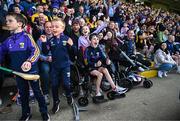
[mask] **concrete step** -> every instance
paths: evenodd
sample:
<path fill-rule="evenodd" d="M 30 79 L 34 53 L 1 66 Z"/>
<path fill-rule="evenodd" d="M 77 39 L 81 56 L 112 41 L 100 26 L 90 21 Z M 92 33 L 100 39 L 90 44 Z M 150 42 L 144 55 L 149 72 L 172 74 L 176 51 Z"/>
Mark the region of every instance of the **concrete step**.
<path fill-rule="evenodd" d="M 156 69 L 152 69 L 150 70 L 149 70 L 142 72 L 139 73 L 140 75 L 146 77 L 146 78 L 150 78 L 157 77 L 157 70 Z"/>
<path fill-rule="evenodd" d="M 155 63 L 152 61 L 151 63 L 150 70 L 145 71 L 143 72 L 139 72 L 140 75 L 146 77 L 146 78 L 150 78 L 157 77 L 157 72 L 158 72 L 156 68 L 155 67 Z"/>

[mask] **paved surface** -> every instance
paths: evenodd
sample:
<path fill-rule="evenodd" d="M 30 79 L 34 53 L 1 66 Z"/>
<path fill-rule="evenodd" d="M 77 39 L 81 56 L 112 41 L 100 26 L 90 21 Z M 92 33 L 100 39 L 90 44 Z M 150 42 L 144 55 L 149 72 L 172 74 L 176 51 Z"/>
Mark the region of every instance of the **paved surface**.
<path fill-rule="evenodd" d="M 138 88 L 134 89 L 127 93 L 126 97 L 124 98 L 118 99 L 101 104 L 97 105 L 93 104 L 91 100 L 90 99 L 90 104 L 85 108 L 89 110 L 88 111 L 82 112 L 80 114 L 80 120 L 90 120 L 94 121 L 107 120 L 180 120 L 180 102 L 179 98 L 180 84 L 180 75 L 176 74 L 168 74 L 170 75 L 166 78 L 161 79 L 157 78 L 152 79 L 154 85 L 152 88 L 148 89 L 142 88 Z M 59 120 L 57 121 L 64 120 L 73 120 L 73 117 L 72 108 L 67 105 L 63 96 L 60 107 L 60 112 L 54 115 L 51 114 L 51 117 L 52 121 Z M 21 113 L 20 107 L 15 104 L 13 104 L 12 108 L 13 112 L 12 113 L 4 114 L 0 114 L 0 120 L 17 120 L 19 117 Z M 40 113 L 38 112 L 37 103 L 33 104 L 31 104 L 33 117 L 32 116 L 32 120 L 41 120 Z M 50 112 L 51 106 L 52 105 L 48 106 Z"/>

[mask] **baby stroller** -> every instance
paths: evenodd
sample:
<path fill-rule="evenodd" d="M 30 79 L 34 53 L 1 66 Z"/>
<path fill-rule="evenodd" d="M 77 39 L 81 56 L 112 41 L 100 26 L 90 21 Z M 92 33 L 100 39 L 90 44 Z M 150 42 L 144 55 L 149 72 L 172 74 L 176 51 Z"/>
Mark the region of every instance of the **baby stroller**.
<path fill-rule="evenodd" d="M 151 80 L 146 78 L 146 77 L 141 76 L 137 73 L 138 72 L 134 70 L 134 67 L 142 67 L 147 70 L 149 70 L 149 68 L 137 61 L 130 58 L 118 47 L 117 49 L 122 56 L 130 63 L 131 63 L 131 66 L 127 67 L 123 70 L 119 70 L 118 71 L 118 75 L 120 79 L 117 81 L 119 86 L 121 86 L 129 89 L 129 90 L 136 86 L 144 85 L 142 86 L 145 88 L 149 88 L 153 86 L 153 84 Z M 118 63 L 117 66 L 118 66 L 117 68 L 119 69 L 120 67 L 120 63 Z"/>

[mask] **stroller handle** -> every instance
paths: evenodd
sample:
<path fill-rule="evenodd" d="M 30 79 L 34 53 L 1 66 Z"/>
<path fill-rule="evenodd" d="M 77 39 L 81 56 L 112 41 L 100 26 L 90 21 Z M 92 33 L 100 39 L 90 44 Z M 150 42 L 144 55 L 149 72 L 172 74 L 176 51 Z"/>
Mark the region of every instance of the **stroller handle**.
<path fill-rule="evenodd" d="M 135 60 L 132 60 L 131 58 L 127 56 L 125 52 L 123 52 L 118 46 L 116 49 L 129 61 L 132 65 L 133 67 L 138 66 L 142 66 L 144 69 L 149 70 L 149 67 L 146 66 L 139 62 Z"/>
<path fill-rule="evenodd" d="M 128 57 L 125 52 L 124 52 L 118 47 L 116 48 L 120 53 L 121 54 L 131 63 L 134 68 L 136 65 L 133 61 L 133 60 Z"/>

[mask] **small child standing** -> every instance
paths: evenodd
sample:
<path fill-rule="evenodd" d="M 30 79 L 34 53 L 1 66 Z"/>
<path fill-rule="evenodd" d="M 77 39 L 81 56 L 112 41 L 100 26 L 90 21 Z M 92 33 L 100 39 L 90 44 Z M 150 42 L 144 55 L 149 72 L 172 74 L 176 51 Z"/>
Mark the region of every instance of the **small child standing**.
<path fill-rule="evenodd" d="M 96 84 L 96 96 L 101 96 L 102 94 L 100 93 L 100 89 L 101 81 L 104 74 L 106 78 L 107 79 L 111 86 L 113 91 L 115 91 L 120 94 L 124 93 L 128 90 L 125 88 L 119 87 L 115 85 L 110 74 L 109 73 L 108 69 L 104 67 L 103 66 L 103 61 L 106 65 L 110 65 L 111 61 L 107 58 L 106 57 L 106 56 L 99 47 L 99 42 L 98 35 L 94 33 L 95 34 L 91 34 L 89 38 L 91 42 L 90 45 L 90 46 L 85 49 L 85 62 L 89 68 L 90 72 L 90 74 L 97 77 Z"/>
<path fill-rule="evenodd" d="M 70 60 L 68 52 L 73 46 L 73 41 L 67 36 L 63 34 L 65 28 L 65 24 L 63 20 L 59 18 L 55 19 L 54 19 L 50 22 L 52 22 L 52 29 L 53 37 L 47 41 L 46 36 L 42 35 L 40 38 L 40 39 L 43 43 L 42 42 L 42 47 L 48 52 L 46 52 L 47 54 L 50 50 L 51 51 L 52 57 L 51 76 L 52 93 L 53 97 L 53 104 L 52 113 L 56 114 L 59 110 L 59 106 L 60 102 L 58 94 L 59 79 L 59 75 L 61 76 L 63 81 L 64 87 L 66 92 L 67 102 L 69 105 L 72 104 L 71 90 L 70 87 Z"/>
<path fill-rule="evenodd" d="M 26 22 L 26 18 L 20 14 L 14 13 L 8 13 L 6 17 L 6 25 L 8 29 L 12 32 L 12 35 L 3 42 L 0 46 L 0 64 L 1 64 L 4 58 L 5 54 L 8 54 L 10 58 L 11 62 L 10 64 L 11 68 L 12 69 L 16 71 L 31 74 L 37 74 L 38 72 L 37 65 L 37 61 L 39 57 L 39 50 L 32 37 L 28 34 L 23 31 L 23 29 L 25 26 Z M 32 117 L 29 105 L 29 82 L 37 100 L 39 104 L 41 115 L 43 120 L 46 121 L 50 121 L 50 117 L 47 111 L 47 106 L 46 106 L 44 97 L 41 90 L 40 89 L 39 81 L 37 80 L 27 82 L 29 81 L 17 76 L 16 78 L 17 86 L 19 91 L 21 102 L 22 112 L 22 116 L 19 120 L 23 121 L 27 121 Z"/>

